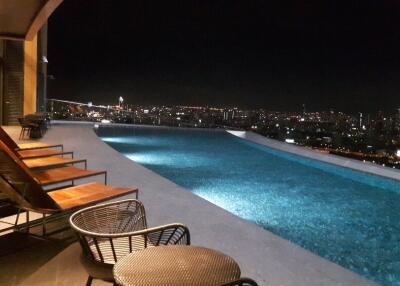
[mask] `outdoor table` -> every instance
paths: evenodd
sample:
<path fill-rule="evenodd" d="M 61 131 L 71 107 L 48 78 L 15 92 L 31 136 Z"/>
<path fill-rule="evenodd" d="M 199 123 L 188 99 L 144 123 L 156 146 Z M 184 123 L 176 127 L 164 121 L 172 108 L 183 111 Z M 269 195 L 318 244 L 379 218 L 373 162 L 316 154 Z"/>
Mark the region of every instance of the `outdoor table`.
<path fill-rule="evenodd" d="M 117 262 L 113 269 L 113 273 L 116 284 L 124 286 L 163 286 L 167 285 L 182 286 L 193 286 L 200 285 L 215 286 L 224 284 L 240 278 L 240 269 L 237 263 L 230 257 L 220 252 L 202 247 L 178 245 L 160 246 L 147 248 L 143 250 L 134 252 L 128 255 Z"/>

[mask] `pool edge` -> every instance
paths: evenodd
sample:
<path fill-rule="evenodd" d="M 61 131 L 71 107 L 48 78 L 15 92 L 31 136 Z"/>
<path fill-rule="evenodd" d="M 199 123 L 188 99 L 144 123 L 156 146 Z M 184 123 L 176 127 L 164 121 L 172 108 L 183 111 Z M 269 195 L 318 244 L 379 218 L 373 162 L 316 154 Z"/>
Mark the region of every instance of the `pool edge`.
<path fill-rule="evenodd" d="M 241 131 L 239 134 L 237 131 L 225 130 L 231 135 L 241 139 L 277 150 L 298 156 L 319 161 L 325 163 L 354 170 L 360 172 L 393 180 L 400 182 L 400 171 L 396 169 L 392 169 L 368 162 L 364 162 L 331 154 L 323 153 L 306 147 L 293 145 L 265 137 L 251 131 Z"/>

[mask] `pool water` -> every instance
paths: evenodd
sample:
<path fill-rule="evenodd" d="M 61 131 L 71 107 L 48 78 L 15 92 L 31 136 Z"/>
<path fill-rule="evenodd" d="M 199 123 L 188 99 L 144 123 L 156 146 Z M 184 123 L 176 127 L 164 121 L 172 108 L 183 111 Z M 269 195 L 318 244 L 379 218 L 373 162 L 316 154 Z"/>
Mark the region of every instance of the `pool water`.
<path fill-rule="evenodd" d="M 180 129 L 105 127 L 98 130 L 98 134 L 104 141 L 127 157 L 184 187 L 201 197 L 227 210 L 307 249 L 327 259 L 383 285 L 400 285 L 400 183 L 395 181 L 354 171 L 279 151 L 243 140 L 223 131 L 184 130 Z"/>

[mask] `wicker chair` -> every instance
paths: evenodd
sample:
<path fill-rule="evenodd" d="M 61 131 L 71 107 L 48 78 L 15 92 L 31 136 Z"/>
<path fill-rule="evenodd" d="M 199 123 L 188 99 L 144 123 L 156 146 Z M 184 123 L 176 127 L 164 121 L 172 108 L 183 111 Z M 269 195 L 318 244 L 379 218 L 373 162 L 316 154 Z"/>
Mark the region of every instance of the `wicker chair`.
<path fill-rule="evenodd" d="M 124 200 L 122 201 L 114 202 L 83 209 L 73 214 L 70 218 L 70 223 L 72 227 L 77 233 L 82 249 L 81 261 L 89 275 L 86 285 L 91 285 L 93 279 L 100 279 L 110 282 L 114 282 L 112 271 L 113 266 L 118 260 L 131 252 L 141 250 L 148 247 L 173 244 L 190 244 L 190 236 L 189 229 L 185 226 L 181 224 L 172 224 L 151 228 L 147 228 L 146 216 L 143 204 L 137 200 Z"/>
<path fill-rule="evenodd" d="M 258 286 L 258 284 L 253 280 L 249 278 L 239 278 L 241 279 L 222 285 L 223 286 Z"/>

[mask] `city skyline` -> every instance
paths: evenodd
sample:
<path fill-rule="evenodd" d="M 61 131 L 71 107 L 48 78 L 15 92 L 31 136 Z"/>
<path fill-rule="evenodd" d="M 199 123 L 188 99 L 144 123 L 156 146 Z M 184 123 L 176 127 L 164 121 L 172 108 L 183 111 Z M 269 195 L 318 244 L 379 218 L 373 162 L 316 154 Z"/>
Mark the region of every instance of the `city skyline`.
<path fill-rule="evenodd" d="M 250 110 L 245 110 L 238 108 L 224 108 L 189 106 L 176 106 L 134 105 L 126 104 L 124 98 L 119 98 L 118 104 L 106 105 L 96 105 L 91 102 L 86 104 L 75 102 L 52 99 L 49 108 L 53 119 L 87 121 L 96 122 L 106 124 L 115 123 L 196 128 L 204 128 L 247 131 L 252 131 L 267 137 L 289 143 L 318 149 L 333 154 L 376 163 L 393 168 L 400 168 L 399 153 L 400 112 L 387 116 L 381 112 L 373 115 L 364 113 L 352 115 L 341 112 L 328 111 L 308 112 L 304 106 L 302 111 L 292 112 L 281 112 L 262 109 Z"/>
<path fill-rule="evenodd" d="M 309 109 L 307 105 L 304 103 L 294 109 L 289 110 L 281 109 L 271 109 L 264 107 L 258 107 L 252 108 L 239 105 L 227 105 L 193 104 L 141 104 L 127 101 L 121 96 L 109 100 L 105 100 L 101 102 L 97 102 L 90 98 L 87 102 L 69 100 L 67 99 L 49 98 L 48 101 L 62 102 L 66 104 L 71 104 L 81 106 L 104 108 L 119 108 L 126 111 L 132 107 L 141 107 L 145 108 L 160 107 L 175 107 L 190 108 L 213 109 L 227 110 L 232 109 L 247 110 L 249 111 L 262 110 L 270 112 L 295 113 L 297 114 L 306 113 L 331 112 L 348 114 L 354 116 L 359 116 L 359 114 L 376 116 L 380 114 L 387 116 L 400 117 L 400 107 L 389 110 L 377 110 L 374 112 L 362 112 L 354 110 L 354 112 L 346 112 L 342 110 L 333 108 L 321 109 Z"/>
<path fill-rule="evenodd" d="M 62 4 L 49 21 L 49 71 L 56 79 L 49 81 L 49 97 L 82 101 L 97 100 L 101 105 L 111 98 L 122 96 L 134 104 L 163 104 L 224 105 L 294 111 L 304 103 L 312 110 L 324 110 L 333 109 L 351 113 L 362 112 L 392 111 L 400 105 L 398 100 L 400 89 L 400 63 L 397 52 L 400 47 L 400 33 L 397 28 L 400 24 L 400 4 L 394 1 L 336 1 L 332 3 L 285 1 L 281 3 L 266 3 L 262 1 L 207 1 L 184 3 L 177 1 L 136 1 L 130 4 L 123 1 L 88 1 L 84 4 L 71 0 Z"/>

